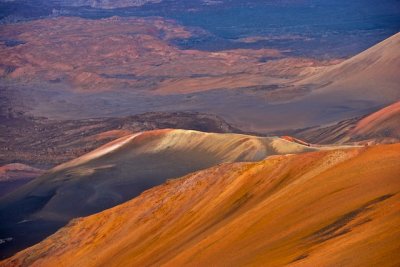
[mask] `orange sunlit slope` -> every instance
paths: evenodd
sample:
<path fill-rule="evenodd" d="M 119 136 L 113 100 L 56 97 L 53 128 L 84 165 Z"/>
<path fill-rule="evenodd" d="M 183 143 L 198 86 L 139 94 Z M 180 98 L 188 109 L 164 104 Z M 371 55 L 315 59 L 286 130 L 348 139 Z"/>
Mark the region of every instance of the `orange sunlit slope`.
<path fill-rule="evenodd" d="M 395 144 L 342 150 L 324 151 L 293 155 L 272 156 L 258 163 L 229 163 L 194 173 L 148 190 L 136 198 L 119 206 L 85 218 L 75 220 L 52 236 L 37 245 L 19 253 L 2 264 L 9 266 L 233 266 L 399 266 L 400 224 L 400 144 Z"/>

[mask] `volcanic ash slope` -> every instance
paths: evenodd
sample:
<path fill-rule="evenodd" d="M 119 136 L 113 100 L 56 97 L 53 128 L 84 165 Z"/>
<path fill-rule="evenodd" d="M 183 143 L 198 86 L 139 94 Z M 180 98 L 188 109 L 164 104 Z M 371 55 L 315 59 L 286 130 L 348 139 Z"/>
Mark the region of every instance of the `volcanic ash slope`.
<path fill-rule="evenodd" d="M 334 124 L 311 128 L 295 131 L 290 134 L 314 143 L 326 143 L 324 144 L 334 143 L 338 144 L 345 143 L 396 143 L 400 141 L 400 100 L 394 103 L 366 116 L 345 120 Z"/>
<path fill-rule="evenodd" d="M 155 130 L 123 137 L 81 157 L 56 167 L 37 179 L 1 199 L 0 203 L 1 219 L 9 225 L 24 220 L 33 220 L 37 219 L 68 222 L 71 218 L 88 215 L 111 207 L 133 198 L 148 188 L 161 184 L 168 179 L 182 176 L 194 171 L 207 168 L 224 162 L 253 161 L 261 160 L 270 155 L 307 152 L 322 149 L 309 147 L 294 143 L 275 137 L 259 137 L 236 134 L 224 134 L 206 133 L 188 130 Z M 19 207 L 25 207 L 22 211 L 16 213 Z"/>
<path fill-rule="evenodd" d="M 20 253 L 2 264 L 10 266 L 195 266 L 400 266 L 398 251 L 400 244 L 400 178 L 400 144 L 342 150 L 324 151 L 293 155 L 273 156 L 256 163 L 238 163 L 224 164 L 177 179 L 151 189 L 131 201 L 92 216 L 75 220 L 43 242 Z"/>
<path fill-rule="evenodd" d="M 317 85 L 324 85 L 321 90 L 321 94 L 332 92 L 342 96 L 346 100 L 351 97 L 355 99 L 367 101 L 373 101 L 383 103 L 389 103 L 399 99 L 400 85 L 399 87 L 400 79 L 399 73 L 400 67 L 400 32 L 383 41 L 359 54 L 336 65 L 326 67 L 316 68 L 316 74 L 301 82 Z"/>

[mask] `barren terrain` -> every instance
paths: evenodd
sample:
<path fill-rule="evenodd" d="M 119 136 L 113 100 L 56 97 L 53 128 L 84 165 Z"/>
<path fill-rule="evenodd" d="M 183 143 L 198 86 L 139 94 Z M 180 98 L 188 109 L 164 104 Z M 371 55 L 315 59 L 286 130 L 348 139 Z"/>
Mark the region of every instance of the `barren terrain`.
<path fill-rule="evenodd" d="M 275 135 L 290 134 L 312 143 L 325 144 L 330 144 L 334 143 L 338 144 L 349 143 L 363 144 L 386 143 L 395 143 L 400 141 L 400 108 L 399 110 L 400 102 L 396 102 L 370 114 L 342 121 L 329 125 L 325 125 L 303 129 L 282 131 L 273 133 Z"/>
<path fill-rule="evenodd" d="M 274 156 L 256 163 L 238 163 L 221 165 L 176 179 L 147 191 L 135 199 L 109 210 L 84 218 L 74 220 L 70 224 L 39 244 L 19 253 L 2 263 L 8 266 L 52 266 L 56 265 L 77 266 L 120 266 L 126 265 L 139 266 L 152 265 L 175 266 L 250 266 L 268 265 L 272 266 L 397 266 L 400 262 L 398 251 L 400 238 L 399 198 L 400 148 L 397 144 L 355 149 L 318 152 L 296 155 Z"/>
<path fill-rule="evenodd" d="M 223 0 L 0 0 L 0 262 L 0 266 L 353 266 L 399 266 L 400 230 L 400 164 L 400 5 L 398 0 L 386 0 L 378 4 L 373 0 L 307 0 L 301 1 Z"/>
<path fill-rule="evenodd" d="M 284 51 L 269 48 L 210 51 L 182 49 L 174 44 L 174 40 L 191 38 L 198 33 L 173 21 L 160 18 L 123 18 L 117 17 L 95 20 L 65 17 L 60 17 L 0 26 L 1 33 L 4 38 L 0 46 L 2 82 L 0 94 L 21 111 L 36 116 L 63 119 L 128 116 L 147 112 L 195 111 L 215 114 L 232 124 L 247 131 L 260 132 L 309 127 L 327 124 L 366 115 L 400 98 L 397 70 L 399 66 L 399 33 L 356 56 L 346 60 L 318 60 L 309 58 L 288 56 Z M 379 95 L 374 94 L 379 84 Z"/>
<path fill-rule="evenodd" d="M 186 130 L 171 130 L 165 129 L 127 135 L 73 160 L 53 168 L 40 177 L 5 196 L 0 201 L 0 211 L 2 223 L 0 229 L 5 235 L 14 237 L 15 241 L 3 247 L 3 254 L 7 255 L 27 246 L 36 243 L 68 222 L 70 219 L 95 213 L 114 206 L 137 196 L 142 192 L 147 189 L 160 184 L 171 178 L 175 178 L 191 172 L 207 168 L 221 163 L 243 161 L 255 161 L 260 160 L 270 155 L 307 152 L 335 148 L 333 147 L 311 147 L 282 139 L 277 137 L 258 137 L 249 135 L 208 133 Z"/>
<path fill-rule="evenodd" d="M 240 130 L 231 126 L 220 118 L 214 115 L 191 112 L 173 112 L 167 113 L 155 112 L 126 117 L 112 118 L 100 118 L 80 120 L 52 120 L 44 118 L 35 118 L 19 114 L 7 113 L 0 117 L 0 130 L 2 134 L 0 138 L 0 165 L 17 162 L 47 169 L 76 158 L 120 137 L 141 131 L 168 128 L 195 130 L 210 132 L 240 132 Z"/>
<path fill-rule="evenodd" d="M 16 45 L 10 45 L 4 41 L 0 52 L 3 76 L 28 82 L 36 81 L 67 84 L 71 90 L 85 91 L 90 90 L 98 91 L 123 89 L 153 91 L 164 93 L 182 92 L 187 93 L 222 88 L 235 88 L 256 85 L 267 82 L 265 74 L 274 75 L 274 69 L 268 68 L 270 64 L 260 61 L 264 58 L 277 58 L 281 56 L 278 50 L 271 49 L 251 50 L 237 50 L 218 52 L 208 52 L 193 50 L 181 50 L 167 42 L 176 38 L 189 38 L 192 34 L 181 26 L 173 22 L 159 18 L 112 18 L 100 20 L 88 20 L 64 17 L 63 18 L 40 20 L 26 23 L 2 26 L 1 31 L 2 38 L 14 41 Z M 315 64 L 311 60 L 307 62 L 299 62 L 299 67 Z M 296 65 L 293 64 L 287 72 L 296 74 Z"/>

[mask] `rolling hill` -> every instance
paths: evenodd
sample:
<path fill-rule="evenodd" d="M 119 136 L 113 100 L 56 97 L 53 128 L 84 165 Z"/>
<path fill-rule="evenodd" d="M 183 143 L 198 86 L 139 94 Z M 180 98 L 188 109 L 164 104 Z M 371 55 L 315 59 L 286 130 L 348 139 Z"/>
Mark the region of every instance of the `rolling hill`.
<path fill-rule="evenodd" d="M 272 156 L 260 162 L 223 164 L 173 180 L 149 190 L 134 199 L 116 207 L 88 217 L 74 220 L 51 237 L 3 262 L 7 266 L 218 266 L 398 266 L 400 262 L 398 251 L 400 244 L 400 208 L 398 204 L 400 200 L 400 144 L 342 150 L 324 151 L 292 155 Z"/>
<path fill-rule="evenodd" d="M 57 120 L 38 117 L 33 117 L 8 112 L 13 107 L 14 103 L 0 100 L 0 147 L 0 165 L 18 162 L 32 166 L 47 169 L 76 158 L 120 137 L 143 131 L 166 128 L 196 130 L 207 132 L 242 132 L 233 127 L 217 116 L 209 114 L 203 114 L 195 112 L 154 112 L 124 117 L 117 117 L 65 120 Z"/>
<path fill-rule="evenodd" d="M 13 237 L 14 241 L 2 251 L 14 252 L 19 248 L 34 244 L 66 223 L 73 218 L 84 216 L 95 213 L 122 203 L 138 195 L 145 190 L 157 185 L 161 184 L 170 178 L 176 178 L 194 171 L 207 168 L 221 163 L 242 161 L 256 161 L 261 160 L 270 155 L 307 152 L 330 148 L 315 148 L 299 144 L 275 137 L 259 137 L 237 134 L 226 134 L 208 133 L 186 130 L 156 130 L 126 136 L 105 145 L 100 148 L 64 164 L 57 166 L 40 177 L 0 199 L 0 231 L 5 235 Z"/>

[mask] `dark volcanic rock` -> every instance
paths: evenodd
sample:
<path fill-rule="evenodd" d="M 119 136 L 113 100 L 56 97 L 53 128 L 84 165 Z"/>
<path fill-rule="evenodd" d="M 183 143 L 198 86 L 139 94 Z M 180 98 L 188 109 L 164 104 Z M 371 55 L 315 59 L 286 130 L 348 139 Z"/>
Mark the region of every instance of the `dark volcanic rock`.
<path fill-rule="evenodd" d="M 79 120 L 51 120 L 44 118 L 37 118 L 29 117 L 13 111 L 3 110 L 0 120 L 0 165 L 17 162 L 43 168 L 49 168 L 77 157 L 86 153 L 106 143 L 123 136 L 135 132 L 166 128 L 198 130 L 208 132 L 242 132 L 233 127 L 217 116 L 208 114 L 202 114 L 194 112 L 174 112 L 170 113 L 158 112 L 149 113 L 119 118 L 102 118 Z"/>

